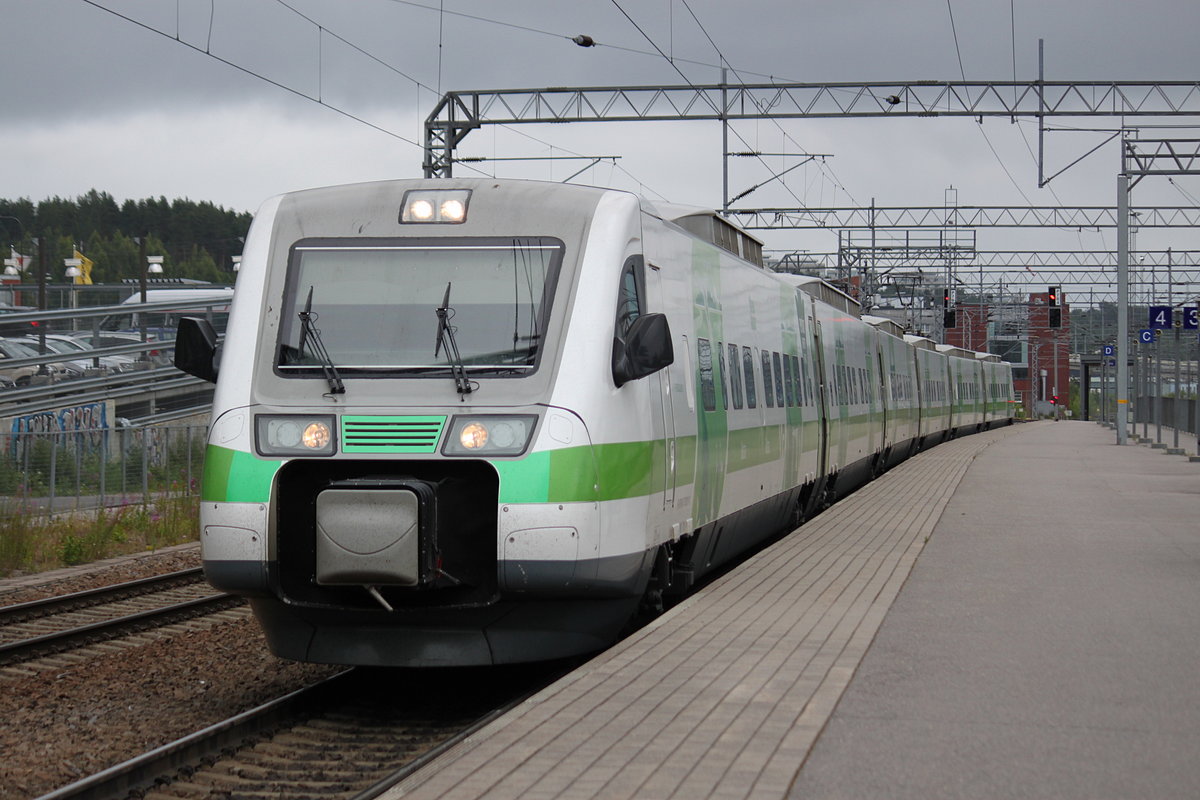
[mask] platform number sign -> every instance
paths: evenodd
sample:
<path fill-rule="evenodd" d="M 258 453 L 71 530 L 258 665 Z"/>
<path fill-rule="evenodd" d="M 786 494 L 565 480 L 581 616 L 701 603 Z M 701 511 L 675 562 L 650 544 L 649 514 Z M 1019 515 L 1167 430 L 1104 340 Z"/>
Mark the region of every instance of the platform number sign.
<path fill-rule="evenodd" d="M 1172 316 L 1173 308 L 1170 306 L 1149 306 L 1149 325 L 1150 329 L 1165 330 L 1172 328 Z"/>
<path fill-rule="evenodd" d="M 1195 330 L 1200 329 L 1200 305 L 1183 308 L 1183 319 L 1182 328 L 1190 330 Z"/>

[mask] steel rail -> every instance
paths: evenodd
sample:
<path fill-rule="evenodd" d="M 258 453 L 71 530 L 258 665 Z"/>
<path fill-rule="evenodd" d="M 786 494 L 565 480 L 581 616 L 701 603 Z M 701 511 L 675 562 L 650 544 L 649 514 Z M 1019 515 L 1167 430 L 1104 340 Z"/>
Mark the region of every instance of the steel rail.
<path fill-rule="evenodd" d="M 23 603 L 0 606 L 0 624 L 10 624 L 34 614 L 43 615 L 50 609 L 54 609 L 56 613 L 118 600 L 130 595 L 141 594 L 144 589 L 159 586 L 166 588 L 170 585 L 202 578 L 203 572 L 201 566 L 71 593 L 29 601 Z"/>
<path fill-rule="evenodd" d="M 241 746 L 248 739 L 278 726 L 304 709 L 318 705 L 339 690 L 354 670 L 348 669 L 310 686 L 299 689 L 160 747 L 42 796 L 37 800 L 108 800 L 150 785 L 157 779 L 227 748 Z"/>
<path fill-rule="evenodd" d="M 242 604 L 244 599 L 225 593 L 220 593 L 167 606 L 26 639 L 0 644 L 0 664 L 17 663 L 70 649 L 94 641 L 101 641 L 162 626 L 176 619 L 182 619 Z"/>

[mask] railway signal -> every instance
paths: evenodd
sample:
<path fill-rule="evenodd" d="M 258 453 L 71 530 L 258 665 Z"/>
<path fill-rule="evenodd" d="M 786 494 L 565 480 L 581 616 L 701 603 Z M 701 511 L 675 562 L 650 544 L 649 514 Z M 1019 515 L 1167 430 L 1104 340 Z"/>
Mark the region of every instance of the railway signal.
<path fill-rule="evenodd" d="M 1047 294 L 1048 310 L 1048 327 L 1053 328 L 1061 328 L 1061 309 L 1059 305 L 1059 286 L 1049 286 Z"/>

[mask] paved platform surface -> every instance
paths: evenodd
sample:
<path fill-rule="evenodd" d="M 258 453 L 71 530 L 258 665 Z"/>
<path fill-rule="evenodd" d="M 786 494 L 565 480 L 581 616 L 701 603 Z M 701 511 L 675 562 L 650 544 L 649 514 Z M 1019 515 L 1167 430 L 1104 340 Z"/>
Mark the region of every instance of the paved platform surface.
<path fill-rule="evenodd" d="M 1043 422 L 1004 429 L 945 443 L 895 469 L 451 750 L 384 796 L 391 798 L 1093 797 L 1200 796 L 1200 485 L 1200 467 L 1144 448 L 1113 445 L 1109 431 L 1089 422 Z"/>

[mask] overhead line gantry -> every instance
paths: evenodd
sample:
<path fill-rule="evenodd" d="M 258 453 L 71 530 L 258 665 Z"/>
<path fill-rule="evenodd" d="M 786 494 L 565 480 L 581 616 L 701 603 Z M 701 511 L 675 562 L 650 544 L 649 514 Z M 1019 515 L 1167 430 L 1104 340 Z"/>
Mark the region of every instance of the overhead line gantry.
<path fill-rule="evenodd" d="M 861 83 L 781 83 L 519 89 L 450 92 L 444 95 L 425 122 L 425 177 L 452 177 L 457 148 L 467 134 L 483 126 L 537 123 L 719 120 L 723 122 L 764 119 L 923 117 L 1033 117 L 1146 117 L 1200 115 L 1200 82 L 1194 81 L 912 81 Z"/>

